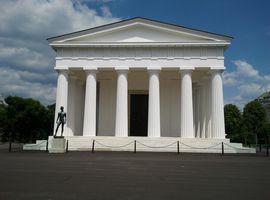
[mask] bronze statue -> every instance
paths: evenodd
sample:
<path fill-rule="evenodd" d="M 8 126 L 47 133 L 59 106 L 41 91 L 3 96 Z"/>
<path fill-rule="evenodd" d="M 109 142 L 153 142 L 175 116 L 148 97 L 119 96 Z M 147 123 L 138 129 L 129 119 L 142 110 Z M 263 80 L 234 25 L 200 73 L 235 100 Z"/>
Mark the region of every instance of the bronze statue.
<path fill-rule="evenodd" d="M 56 137 L 59 126 L 61 125 L 61 137 L 63 134 L 64 129 L 64 125 L 66 122 L 66 113 L 64 111 L 64 107 L 62 106 L 61 105 L 60 110 L 62 111 L 58 112 L 57 121 L 56 119 L 57 127 L 55 133 L 54 137 L 55 136 Z"/>

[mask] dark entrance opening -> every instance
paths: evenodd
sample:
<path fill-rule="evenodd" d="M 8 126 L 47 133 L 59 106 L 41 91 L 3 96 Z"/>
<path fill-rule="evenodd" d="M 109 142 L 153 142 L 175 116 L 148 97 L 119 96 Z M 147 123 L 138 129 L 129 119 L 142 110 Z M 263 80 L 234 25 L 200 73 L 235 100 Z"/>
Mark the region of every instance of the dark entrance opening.
<path fill-rule="evenodd" d="M 148 95 L 146 94 L 131 94 L 130 99 L 130 136 L 147 136 L 148 115 Z"/>

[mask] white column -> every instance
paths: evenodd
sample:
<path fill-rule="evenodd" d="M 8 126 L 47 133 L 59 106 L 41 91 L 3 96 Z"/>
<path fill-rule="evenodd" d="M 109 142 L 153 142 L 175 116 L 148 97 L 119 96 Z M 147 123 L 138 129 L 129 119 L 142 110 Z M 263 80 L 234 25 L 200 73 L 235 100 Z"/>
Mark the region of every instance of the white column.
<path fill-rule="evenodd" d="M 77 102 L 76 101 L 76 83 L 77 77 L 73 75 L 69 75 L 69 81 L 68 88 L 69 92 L 68 93 L 68 108 L 67 117 L 66 134 L 68 136 L 73 136 L 75 132 L 75 122 L 76 106 Z"/>
<path fill-rule="evenodd" d="M 224 120 L 223 95 L 222 76 L 222 70 L 213 70 L 212 73 L 212 82 L 211 80 L 212 86 L 212 119 L 211 123 L 212 131 L 211 129 L 212 134 L 212 138 L 216 138 L 223 139 L 225 138 L 225 129 Z"/>
<path fill-rule="evenodd" d="M 193 119 L 193 112 L 192 93 L 192 80 L 191 76 L 192 70 L 182 70 L 180 71 L 181 75 L 181 137 L 184 138 L 194 138 Z"/>
<path fill-rule="evenodd" d="M 198 84 L 197 91 L 196 106 L 197 104 L 196 109 L 196 116 L 197 120 L 195 121 L 197 121 L 196 130 L 196 138 L 200 138 L 201 132 L 200 133 L 201 127 L 201 122 L 200 118 L 201 108 L 201 92 L 202 94 L 201 89 L 201 85 Z"/>
<path fill-rule="evenodd" d="M 58 74 L 57 84 L 56 101 L 55 111 L 54 128 L 54 132 L 55 134 L 56 125 L 56 121 L 59 110 L 60 112 L 60 107 L 62 106 L 64 107 L 64 111 L 67 112 L 68 110 L 67 106 L 68 96 L 68 70 L 57 70 Z M 58 130 L 58 134 L 59 136 L 59 131 L 62 131 L 60 130 L 62 129 Z M 63 135 L 65 136 L 65 132 L 67 131 L 64 131 Z"/>
<path fill-rule="evenodd" d="M 160 89 L 159 76 L 160 70 L 161 68 L 156 67 L 154 68 L 148 68 L 149 78 L 149 90 L 148 117 L 148 137 L 160 137 L 161 133 L 160 132 Z"/>
<path fill-rule="evenodd" d="M 195 83 L 193 83 L 192 88 L 193 108 L 193 123 L 194 137 L 196 137 L 196 133 L 197 117 L 196 113 L 197 107 L 196 101 L 197 97 L 197 84 Z"/>
<path fill-rule="evenodd" d="M 200 107 L 201 107 L 200 110 L 201 111 L 200 114 L 200 138 L 205 138 L 205 134 L 206 128 L 205 129 L 206 123 L 206 110 L 207 112 L 206 105 L 206 85 L 204 79 L 201 83 L 201 92 Z"/>
<path fill-rule="evenodd" d="M 212 100 L 212 94 L 211 96 L 212 92 L 211 83 L 211 79 L 210 77 L 207 81 L 207 90 L 206 101 L 207 105 L 206 108 L 207 106 L 206 117 L 206 138 L 211 138 L 211 122 L 212 114 L 211 110 L 212 102 L 211 104 Z"/>
<path fill-rule="evenodd" d="M 76 136 L 83 136 L 83 132 L 84 116 L 85 110 L 84 112 L 85 102 L 85 81 L 79 80 L 77 80 L 76 87 L 76 108 L 75 125 L 75 132 Z"/>
<path fill-rule="evenodd" d="M 85 97 L 84 116 L 83 132 L 83 136 L 96 136 L 96 71 L 98 70 L 94 69 L 87 69 L 85 70 L 86 74 L 86 78 Z"/>
<path fill-rule="evenodd" d="M 117 88 L 116 107 L 116 113 L 115 132 L 115 136 L 118 137 L 127 137 L 128 135 L 128 68 L 125 68 L 121 69 L 116 69 L 117 73 Z"/>

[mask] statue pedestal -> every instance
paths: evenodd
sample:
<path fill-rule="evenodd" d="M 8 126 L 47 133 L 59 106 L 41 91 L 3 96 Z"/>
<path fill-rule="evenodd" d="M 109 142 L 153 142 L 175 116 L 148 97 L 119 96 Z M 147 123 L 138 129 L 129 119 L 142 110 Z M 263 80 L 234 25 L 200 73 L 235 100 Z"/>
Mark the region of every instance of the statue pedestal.
<path fill-rule="evenodd" d="M 57 138 L 52 138 L 51 141 L 51 145 L 49 149 L 49 153 L 65 153 L 66 151 L 66 139 L 62 138 L 59 138 L 55 137 Z"/>

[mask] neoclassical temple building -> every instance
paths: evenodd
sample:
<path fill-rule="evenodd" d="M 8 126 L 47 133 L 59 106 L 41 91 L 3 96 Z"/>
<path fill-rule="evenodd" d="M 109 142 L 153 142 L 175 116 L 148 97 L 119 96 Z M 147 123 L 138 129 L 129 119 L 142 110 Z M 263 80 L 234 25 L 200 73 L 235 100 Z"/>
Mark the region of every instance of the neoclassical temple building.
<path fill-rule="evenodd" d="M 143 137 L 149 141 L 163 141 L 171 139 L 189 139 L 190 144 L 194 141 L 224 141 L 230 143 L 225 137 L 223 102 L 222 74 L 225 69 L 224 62 L 224 52 L 231 43 L 231 37 L 142 18 L 131 19 L 72 33 L 54 37 L 48 39 L 49 45 L 56 51 L 56 62 L 55 69 L 58 73 L 56 104 L 56 115 L 62 105 L 67 113 L 67 121 L 64 136 L 70 139 L 75 138 L 94 138 L 99 139 L 110 138 L 110 144 L 120 138 L 136 138 L 140 141 Z"/>

